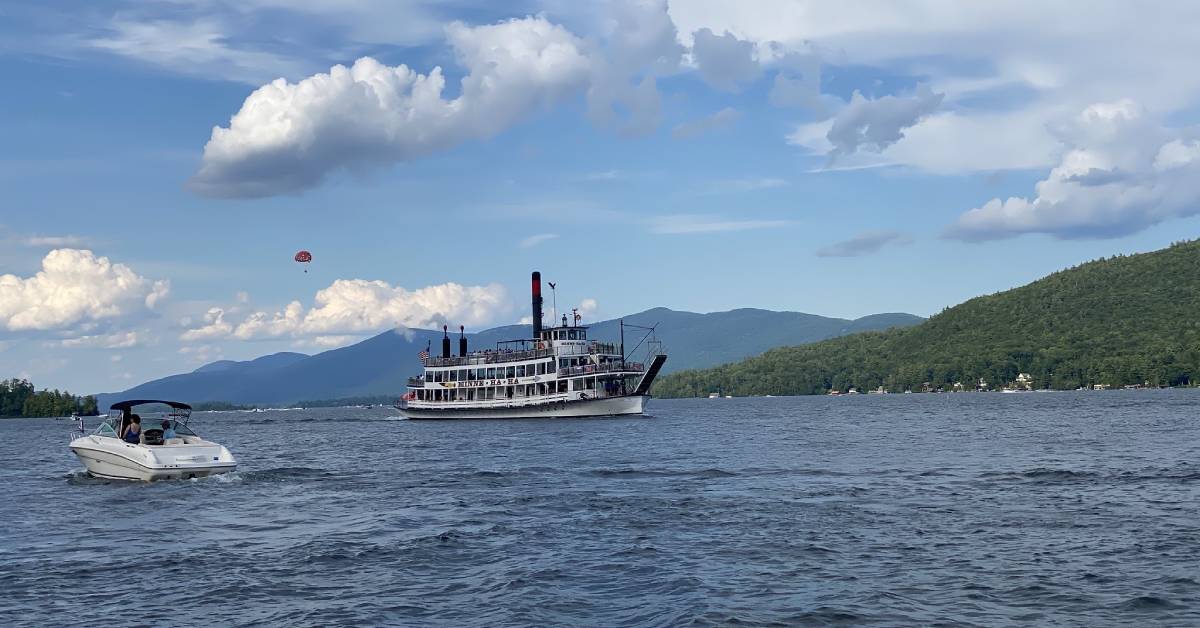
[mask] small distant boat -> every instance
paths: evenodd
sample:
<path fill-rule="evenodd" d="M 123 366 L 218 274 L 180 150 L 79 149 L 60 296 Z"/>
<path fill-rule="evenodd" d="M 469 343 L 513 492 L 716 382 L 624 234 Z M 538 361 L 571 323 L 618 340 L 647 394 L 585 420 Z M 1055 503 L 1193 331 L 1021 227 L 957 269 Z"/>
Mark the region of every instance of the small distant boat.
<path fill-rule="evenodd" d="M 203 439 L 187 426 L 192 407 L 184 403 L 160 400 L 128 400 L 112 404 L 108 417 L 91 433 L 74 439 L 70 444 L 70 448 L 87 468 L 89 475 L 109 479 L 145 481 L 198 478 L 235 471 L 237 463 L 228 449 L 217 443 Z M 132 411 L 134 407 L 159 403 L 171 409 L 165 416 L 142 421 L 141 436 L 137 444 L 126 442 L 119 436 L 135 415 Z M 162 421 L 168 421 L 175 432 L 176 438 L 164 439 L 164 431 L 160 426 Z"/>
<path fill-rule="evenodd" d="M 716 399 L 721 398 L 721 394 L 717 392 L 713 392 L 708 395 L 709 400 L 710 399 Z"/>

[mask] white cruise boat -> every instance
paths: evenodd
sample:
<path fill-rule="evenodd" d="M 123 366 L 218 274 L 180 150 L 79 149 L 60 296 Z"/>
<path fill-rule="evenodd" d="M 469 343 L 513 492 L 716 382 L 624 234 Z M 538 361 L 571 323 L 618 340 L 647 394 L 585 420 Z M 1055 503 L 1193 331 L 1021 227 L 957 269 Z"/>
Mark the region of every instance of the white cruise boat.
<path fill-rule="evenodd" d="M 408 419 L 468 419 L 572 417 L 643 414 L 651 385 L 668 357 L 653 337 L 654 329 L 621 323 L 621 339 L 615 344 L 588 339 L 588 326 L 580 325 L 577 313 L 570 325 L 565 314 L 559 326 L 544 328 L 542 322 L 541 273 L 532 273 L 532 337 L 497 343 L 496 349 L 468 351 L 466 337 L 460 333 L 458 356 L 451 355 L 451 341 L 444 326 L 441 356 L 421 356 L 425 367 L 421 376 L 408 380 L 408 391 L 395 405 Z M 646 334 L 634 349 L 646 348 L 645 362 L 630 361 L 624 345 L 625 328 L 644 330 Z"/>
<path fill-rule="evenodd" d="M 90 475 L 108 479 L 151 481 L 167 479 L 190 479 L 235 471 L 237 463 L 229 450 L 220 444 L 206 440 L 198 435 L 188 426 L 191 410 L 189 405 L 173 401 L 153 400 L 128 400 L 113 404 L 106 419 L 90 433 L 71 440 L 70 447 L 86 467 Z M 119 436 L 135 415 L 139 417 L 141 434 L 136 444 L 125 441 Z M 170 408 L 169 412 L 143 417 L 133 413 L 133 407 L 160 404 Z M 162 424 L 166 420 L 175 432 L 175 438 L 165 438 Z"/>

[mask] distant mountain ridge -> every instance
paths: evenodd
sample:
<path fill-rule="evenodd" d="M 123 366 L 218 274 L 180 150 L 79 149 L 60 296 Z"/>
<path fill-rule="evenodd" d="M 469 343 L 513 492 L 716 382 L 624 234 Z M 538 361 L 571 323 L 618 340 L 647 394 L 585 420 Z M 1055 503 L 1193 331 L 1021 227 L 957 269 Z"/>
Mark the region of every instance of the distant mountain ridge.
<path fill-rule="evenodd" d="M 292 352 L 280 352 L 245 361 L 221 360 L 207 364 L 196 369 L 193 373 L 202 373 L 224 371 L 263 370 L 287 366 L 311 356 L 307 354 Z"/>
<path fill-rule="evenodd" d="M 1200 323 L 1195 321 L 1200 304 L 1200 241 L 1189 241 L 1152 252 L 1101 259 L 1068 268 L 1021 287 L 972 299 L 947 309 L 920 324 L 900 329 L 843 336 L 800 346 L 778 348 L 740 362 L 699 370 L 676 372 L 656 383 L 657 396 L 703 396 L 717 390 L 739 396 L 821 394 L 829 390 L 868 390 L 883 386 L 893 392 L 979 387 L 981 380 L 991 389 L 1013 383 L 1021 372 L 1030 376 L 1033 388 L 1073 389 L 1077 387 L 1142 385 L 1159 386 L 1194 385 L 1200 381 Z"/>
<path fill-rule="evenodd" d="M 241 362 L 224 360 L 202 366 L 196 370 L 147 382 L 122 392 L 97 395 L 100 408 L 124 398 L 164 398 L 189 402 L 220 401 L 238 404 L 283 404 L 311 400 L 402 394 L 408 377 L 421 372 L 417 354 L 429 341 L 435 352 L 440 348 L 441 331 L 413 329 L 402 333 L 390 330 L 352 345 L 312 355 L 284 352 Z M 924 319 L 910 314 L 896 313 L 879 314 L 852 320 L 792 312 L 779 312 L 750 308 L 704 314 L 657 308 L 624 317 L 625 323 L 648 326 L 658 324 L 658 335 L 670 356 L 664 371 L 701 368 L 753 356 L 775 347 L 813 342 L 850 333 L 916 324 Z M 499 341 L 529 337 L 529 326 L 509 325 L 466 335 L 471 348 L 490 347 Z M 615 341 L 619 337 L 618 318 L 590 324 L 590 338 Z M 626 333 L 626 345 L 630 350 L 640 337 L 631 330 Z"/>

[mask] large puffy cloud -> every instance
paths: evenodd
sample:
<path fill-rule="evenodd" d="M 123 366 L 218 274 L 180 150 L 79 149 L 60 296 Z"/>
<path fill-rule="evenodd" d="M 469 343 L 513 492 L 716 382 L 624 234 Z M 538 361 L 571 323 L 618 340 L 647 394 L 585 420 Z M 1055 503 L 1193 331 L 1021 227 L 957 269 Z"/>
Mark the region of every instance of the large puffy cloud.
<path fill-rule="evenodd" d="M 1035 185 L 1035 196 L 992 200 L 963 214 L 947 232 L 949 237 L 972 241 L 1005 238 L 1027 233 L 1046 233 L 1062 239 L 1115 237 L 1130 234 L 1167 219 L 1200 213 L 1200 133 L 1193 129 L 1173 129 L 1164 126 L 1137 103 L 1129 100 L 1091 105 L 1072 119 L 1052 127 L 1064 148 L 1061 160 L 1045 179 Z"/>
<path fill-rule="evenodd" d="M 638 136 L 652 132 L 660 122 L 661 99 L 655 77 L 673 73 L 678 69 L 684 48 L 679 44 L 675 27 L 668 14 L 666 0 L 627 0 L 607 5 L 607 14 L 600 20 L 603 26 L 599 36 L 605 45 L 590 53 L 592 68 L 586 96 L 589 118 L 600 127 L 612 129 L 623 135 Z"/>
<path fill-rule="evenodd" d="M 237 323 L 226 321 L 227 311 L 212 307 L 205 316 L 203 325 L 186 331 L 180 337 L 185 341 L 233 338 L 246 340 L 268 338 L 311 338 L 318 344 L 329 345 L 337 337 L 350 338 L 354 335 L 393 327 L 434 327 L 446 324 L 482 325 L 496 320 L 497 315 L 510 309 L 506 292 L 501 285 L 471 286 L 449 283 L 411 290 L 384 282 L 358 279 L 340 279 L 315 294 L 313 308 L 307 309 L 298 301 L 293 301 L 281 310 L 273 312 L 255 311 Z"/>
<path fill-rule="evenodd" d="M 44 257 L 41 271 L 26 279 L 12 274 L 0 275 L 0 328 L 12 331 L 32 331 L 89 329 L 105 322 L 113 322 L 121 318 L 144 314 L 169 292 L 169 282 L 151 280 L 139 275 L 126 265 L 112 262 L 106 257 L 97 257 L 91 250 L 69 249 L 55 249 Z"/>
<path fill-rule="evenodd" d="M 257 197 L 298 191 L 317 185 L 331 171 L 415 158 L 473 139 L 486 138 L 500 132 L 538 106 L 544 106 L 580 88 L 591 69 L 580 40 L 565 29 L 537 16 L 472 28 L 456 22 L 445 31 L 458 61 L 467 71 L 457 98 L 442 98 L 445 81 L 440 67 L 422 75 L 404 65 L 389 67 L 365 56 L 348 68 L 341 65 L 293 84 L 281 78 L 252 92 L 227 128 L 215 127 L 205 148 L 201 167 L 189 184 L 201 194 L 222 197 Z"/>

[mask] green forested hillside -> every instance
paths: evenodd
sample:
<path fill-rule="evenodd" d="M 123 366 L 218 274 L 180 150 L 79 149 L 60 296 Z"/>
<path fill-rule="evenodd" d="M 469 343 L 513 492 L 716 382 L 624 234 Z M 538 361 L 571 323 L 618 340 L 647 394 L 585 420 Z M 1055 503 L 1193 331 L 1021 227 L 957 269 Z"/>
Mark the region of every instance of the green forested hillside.
<path fill-rule="evenodd" d="M 870 389 L 883 385 L 892 391 L 921 390 L 926 381 L 936 388 L 959 382 L 970 385 L 982 378 L 993 388 L 1013 381 L 1019 372 L 1031 373 L 1037 388 L 1067 389 L 1094 384 L 1188 385 L 1200 376 L 1200 241 L 1189 241 L 1150 253 L 1102 259 L 1064 270 L 1020 288 L 976 298 L 946 310 L 913 327 L 851 335 L 802 346 L 779 348 L 754 358 L 714 368 L 674 373 L 656 384 L 654 394 L 665 397 L 696 396 L 719 390 L 732 395 L 820 394 L 832 389 Z"/>
<path fill-rule="evenodd" d="M 23 417 L 43 417 L 68 416 L 74 413 L 93 415 L 97 413 L 96 399 L 92 396 L 77 397 L 65 391 L 51 390 L 37 391 L 31 382 L 26 380 L 13 379 L 0 382 L 0 418 Z"/>

